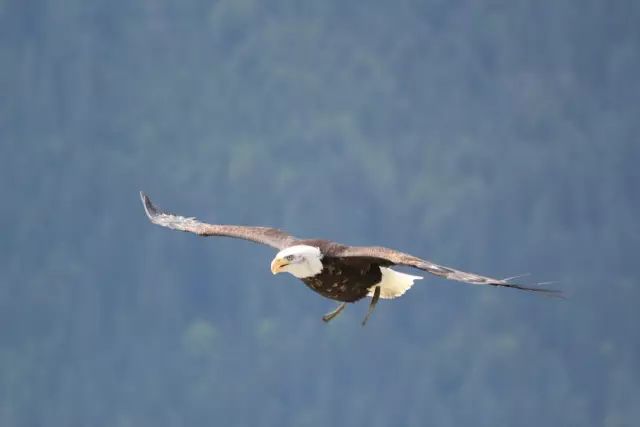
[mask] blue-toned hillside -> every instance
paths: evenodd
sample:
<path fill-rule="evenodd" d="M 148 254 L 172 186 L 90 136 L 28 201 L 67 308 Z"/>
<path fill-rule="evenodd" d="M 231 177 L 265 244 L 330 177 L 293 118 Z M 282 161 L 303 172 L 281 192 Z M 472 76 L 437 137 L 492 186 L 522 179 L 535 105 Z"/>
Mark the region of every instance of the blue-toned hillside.
<path fill-rule="evenodd" d="M 370 1 L 146 0 L 0 0 L 0 427 L 391 426 L 640 426 L 640 276 L 637 263 L 640 249 L 640 5 L 637 1 L 571 0 L 562 2 L 427 0 Z M 530 282 L 553 280 L 569 297 L 562 301 L 510 290 L 477 287 L 426 276 L 399 300 L 381 301 L 366 328 L 359 326 L 368 303 L 356 304 L 327 326 L 319 318 L 336 304 L 313 293 L 290 275 L 271 275 L 272 249 L 237 240 L 200 238 L 150 225 L 139 201 L 138 190 L 145 190 L 163 209 L 213 222 L 275 226 L 300 236 L 393 247 L 454 267 L 500 278 L 530 272 Z"/>

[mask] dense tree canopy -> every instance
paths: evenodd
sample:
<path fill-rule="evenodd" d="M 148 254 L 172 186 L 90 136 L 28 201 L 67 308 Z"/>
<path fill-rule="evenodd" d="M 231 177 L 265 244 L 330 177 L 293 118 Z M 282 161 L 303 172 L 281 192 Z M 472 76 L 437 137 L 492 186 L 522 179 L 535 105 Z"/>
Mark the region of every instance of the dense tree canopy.
<path fill-rule="evenodd" d="M 318 426 L 322 425 L 413 426 L 631 426 L 640 424 L 639 250 L 640 246 L 640 140 L 640 2 L 630 0 L 506 1 L 425 0 L 369 1 L 218 0 L 154 1 L 0 0 L 0 223 L 0 426 Z M 570 298 L 560 301 L 499 289 L 484 289 L 427 277 L 401 299 L 381 302 L 366 329 L 359 325 L 367 304 L 356 305 L 329 326 L 319 316 L 335 304 L 312 293 L 292 277 L 270 275 L 271 249 L 226 239 L 203 239 L 149 225 L 137 197 L 142 188 L 162 207 L 211 221 L 277 226 L 302 236 L 395 247 L 444 264 L 498 277 L 531 271 L 533 280 L 556 280 Z"/>

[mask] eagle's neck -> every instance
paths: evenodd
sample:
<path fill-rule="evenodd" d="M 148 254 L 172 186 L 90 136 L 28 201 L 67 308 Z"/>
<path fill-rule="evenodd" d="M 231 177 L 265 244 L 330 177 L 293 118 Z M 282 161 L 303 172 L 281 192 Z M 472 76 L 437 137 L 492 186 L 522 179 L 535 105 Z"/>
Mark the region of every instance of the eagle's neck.
<path fill-rule="evenodd" d="M 323 265 L 320 258 L 313 256 L 305 256 L 305 261 L 290 266 L 288 270 L 291 274 L 300 279 L 314 276 L 320 273 L 323 269 Z"/>

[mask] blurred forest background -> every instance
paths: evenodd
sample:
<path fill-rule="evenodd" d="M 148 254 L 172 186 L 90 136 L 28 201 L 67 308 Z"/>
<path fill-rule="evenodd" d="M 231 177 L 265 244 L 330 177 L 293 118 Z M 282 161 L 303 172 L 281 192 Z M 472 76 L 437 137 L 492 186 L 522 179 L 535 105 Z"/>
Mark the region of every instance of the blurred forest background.
<path fill-rule="evenodd" d="M 640 2 L 632 0 L 517 1 L 405 0 L 345 1 L 171 0 L 0 0 L 0 426 L 269 426 L 640 426 L 640 275 L 637 268 L 640 243 Z M 351 306 L 337 321 L 325 326 L 319 317 L 334 306 L 288 275 L 270 275 L 271 249 L 230 239 L 205 239 L 149 225 L 137 196 L 143 189 L 163 208 L 209 221 L 276 226 L 302 236 L 395 247 L 449 266 L 502 277 L 531 271 L 531 281 L 557 280 L 570 299 L 562 301 L 502 289 L 482 288 L 427 277 L 400 300 L 382 302 L 366 328 L 359 327 L 367 303 Z"/>

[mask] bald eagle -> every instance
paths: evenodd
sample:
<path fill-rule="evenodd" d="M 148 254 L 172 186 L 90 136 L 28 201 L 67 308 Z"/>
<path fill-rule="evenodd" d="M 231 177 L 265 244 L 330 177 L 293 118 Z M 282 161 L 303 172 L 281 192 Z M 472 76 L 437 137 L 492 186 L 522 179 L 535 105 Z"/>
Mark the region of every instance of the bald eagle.
<path fill-rule="evenodd" d="M 146 214 L 152 223 L 177 230 L 194 233 L 201 236 L 221 236 L 242 239 L 271 246 L 279 251 L 271 262 L 271 270 L 273 274 L 287 272 L 293 275 L 314 291 L 327 298 L 341 302 L 336 308 L 322 317 L 325 322 L 330 321 L 342 312 L 347 303 L 353 303 L 367 296 L 372 297 L 362 325 L 366 324 L 380 298 L 391 299 L 401 296 L 421 277 L 396 271 L 389 267 L 398 265 L 415 268 L 447 279 L 479 285 L 487 285 L 557 295 L 557 290 L 537 287 L 551 282 L 538 283 L 534 287 L 521 285 L 509 282 L 514 278 L 496 279 L 462 271 L 436 264 L 409 254 L 383 247 L 374 246 L 362 247 L 345 245 L 327 240 L 315 239 L 300 239 L 278 229 L 267 227 L 207 224 L 199 221 L 192 217 L 184 217 L 161 211 L 151 201 L 144 193 L 140 192 Z"/>

